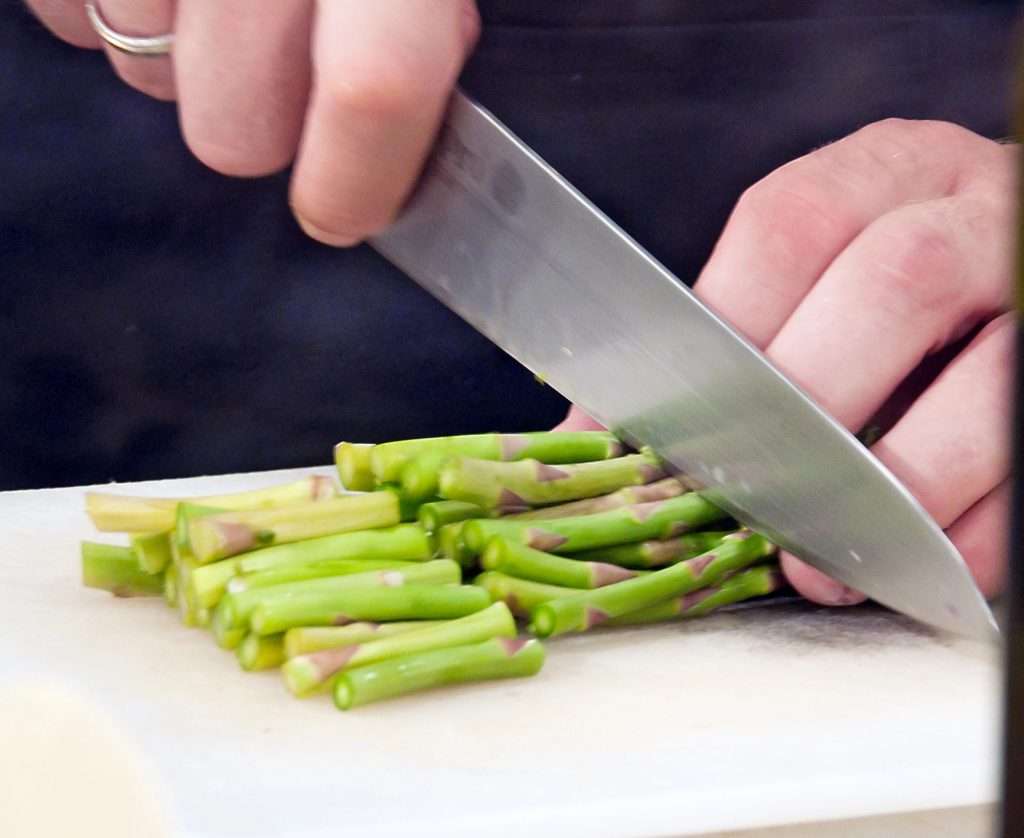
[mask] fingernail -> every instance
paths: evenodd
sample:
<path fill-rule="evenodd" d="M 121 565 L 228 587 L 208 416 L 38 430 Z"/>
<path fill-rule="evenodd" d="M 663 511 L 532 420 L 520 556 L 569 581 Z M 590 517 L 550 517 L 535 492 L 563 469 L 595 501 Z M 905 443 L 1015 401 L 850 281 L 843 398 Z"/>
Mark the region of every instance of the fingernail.
<path fill-rule="evenodd" d="M 329 246 L 336 247 L 350 247 L 360 243 L 360 238 L 329 232 L 322 229 L 300 216 L 296 215 L 297 222 L 304 233 L 316 240 Z"/>

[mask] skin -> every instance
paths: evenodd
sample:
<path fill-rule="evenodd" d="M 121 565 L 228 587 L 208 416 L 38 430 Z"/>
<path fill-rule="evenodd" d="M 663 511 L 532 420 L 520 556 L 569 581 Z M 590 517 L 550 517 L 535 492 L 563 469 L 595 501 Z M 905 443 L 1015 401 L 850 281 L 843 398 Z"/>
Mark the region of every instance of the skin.
<path fill-rule="evenodd" d="M 886 430 L 873 449 L 950 535 L 988 596 L 1004 585 L 1008 498 L 1012 324 L 1009 315 L 1016 147 L 993 142 L 950 123 L 891 119 L 872 124 L 775 171 L 743 193 L 696 285 L 696 294 L 757 345 L 827 410 L 854 431 L 877 419 Z M 102 12 L 112 27 L 132 36 L 176 32 L 172 56 L 136 58 L 107 51 L 115 72 L 130 85 L 156 98 L 177 100 L 183 137 L 200 161 L 229 176 L 260 176 L 294 164 L 290 198 L 298 223 L 313 239 L 347 247 L 386 227 L 408 195 L 436 132 L 449 91 L 479 34 L 479 19 L 473 0 L 283 0 L 258 4 L 236 0 L 101 0 Z M 61 38 L 80 47 L 100 48 L 78 0 L 27 0 L 42 22 Z M 864 597 L 785 554 L 781 561 L 791 583 L 811 600 L 836 605 L 859 603 Z M 585 429 L 599 426 L 575 408 L 559 428 Z"/>

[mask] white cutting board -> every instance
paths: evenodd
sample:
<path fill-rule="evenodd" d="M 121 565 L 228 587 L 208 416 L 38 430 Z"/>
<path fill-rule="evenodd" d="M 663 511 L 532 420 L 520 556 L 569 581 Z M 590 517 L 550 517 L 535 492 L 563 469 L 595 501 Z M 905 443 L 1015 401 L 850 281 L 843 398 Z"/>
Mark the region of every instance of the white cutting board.
<path fill-rule="evenodd" d="M 200 630 L 185 629 L 161 600 L 117 600 L 79 585 L 77 541 L 94 535 L 82 510 L 81 488 L 0 494 L 0 684 L 35 675 L 68 684 L 114 715 L 122 730 L 141 745 L 182 835 L 323 838 L 327 836 L 436 835 L 680 836 L 808 822 L 941 810 L 972 812 L 971 823 L 983 823 L 978 807 L 998 797 L 999 661 L 997 650 L 928 632 L 881 610 L 830 611 L 801 604 L 737 612 L 689 622 L 592 633 L 552 641 L 544 670 L 535 678 L 440 690 L 340 714 L 327 699 L 291 699 L 274 673 L 246 674 Z M 219 493 L 293 479 L 300 471 L 112 486 L 128 494 Z"/>

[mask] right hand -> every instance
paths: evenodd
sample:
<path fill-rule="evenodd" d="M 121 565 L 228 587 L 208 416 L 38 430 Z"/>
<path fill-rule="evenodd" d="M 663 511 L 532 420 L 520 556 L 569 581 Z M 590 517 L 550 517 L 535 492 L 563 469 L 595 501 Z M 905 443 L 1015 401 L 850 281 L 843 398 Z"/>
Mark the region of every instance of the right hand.
<path fill-rule="evenodd" d="M 153 36 L 173 31 L 176 39 L 171 56 L 131 56 L 106 48 L 115 72 L 129 85 L 157 99 L 177 99 L 183 137 L 199 160 L 223 174 L 248 177 L 267 175 L 293 164 L 290 202 L 301 227 L 315 239 L 334 246 L 351 246 L 389 225 L 410 192 L 432 144 L 452 88 L 478 36 L 480 24 L 474 0 L 338 0 L 313 4 L 313 0 L 276 0 L 262 4 L 243 0 L 96 0 L 109 26 L 126 35 Z M 100 48 L 102 44 L 87 20 L 82 0 L 26 0 L 39 19 L 60 38 L 79 47 Z"/>

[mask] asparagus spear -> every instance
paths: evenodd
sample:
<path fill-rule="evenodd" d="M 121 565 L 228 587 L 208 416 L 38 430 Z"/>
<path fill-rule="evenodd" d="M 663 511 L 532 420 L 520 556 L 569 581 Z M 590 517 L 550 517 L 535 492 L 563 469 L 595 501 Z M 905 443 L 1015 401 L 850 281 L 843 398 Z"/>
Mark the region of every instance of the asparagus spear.
<path fill-rule="evenodd" d="M 477 644 L 429 651 L 378 662 L 341 673 L 335 683 L 333 693 L 336 706 L 343 710 L 384 699 L 444 685 L 484 680 L 535 675 L 544 663 L 544 648 L 538 641 L 519 638 L 496 638 Z"/>
<path fill-rule="evenodd" d="M 307 565 L 291 565 L 248 574 L 236 575 L 229 580 L 227 587 L 228 592 L 237 593 L 256 588 L 262 588 L 280 585 L 286 583 L 328 577 L 343 576 L 371 571 L 394 570 L 401 570 L 420 565 L 423 563 L 384 560 L 358 559 L 324 561 Z"/>
<path fill-rule="evenodd" d="M 537 605 L 548 601 L 578 594 L 580 589 L 560 587 L 518 578 L 494 571 L 487 571 L 474 578 L 473 583 L 487 591 L 492 601 L 505 603 L 516 616 L 527 618 Z"/>
<path fill-rule="evenodd" d="M 496 536 L 489 541 L 481 557 L 481 565 L 485 570 L 498 571 L 511 576 L 562 587 L 590 589 L 604 586 L 635 577 L 639 572 L 626 569 L 613 564 L 577 560 L 573 558 L 566 558 L 543 552 Z"/>
<path fill-rule="evenodd" d="M 88 491 L 85 498 L 87 513 L 97 529 L 103 531 L 138 532 L 144 533 L 170 530 L 174 527 L 176 507 L 184 499 L 135 497 Z M 294 482 L 262 489 L 224 495 L 193 498 L 194 502 L 234 510 L 265 508 L 312 500 L 319 500 L 335 496 L 336 489 L 328 477 L 313 475 Z"/>
<path fill-rule="evenodd" d="M 411 584 L 435 585 L 458 584 L 462 575 L 457 564 L 449 560 L 438 560 L 429 562 L 411 564 L 407 569 L 397 570 L 372 571 L 341 576 L 296 581 L 269 587 L 259 587 L 236 593 L 227 593 L 217 606 L 217 612 L 226 629 L 247 628 L 252 614 L 258 605 L 272 603 L 301 603 L 308 608 L 329 608 L 339 593 L 356 589 L 382 587 L 395 588 Z"/>
<path fill-rule="evenodd" d="M 774 553 L 775 547 L 762 536 L 746 531 L 742 531 L 726 536 L 718 547 L 708 553 L 637 578 L 538 605 L 531 614 L 531 630 L 540 637 L 548 637 L 572 631 L 584 631 L 611 619 L 717 583 L 725 576 Z"/>
<path fill-rule="evenodd" d="M 278 634 L 263 636 L 250 633 L 246 635 L 236 650 L 236 657 L 242 669 L 246 671 L 255 671 L 275 668 L 281 665 L 285 660 L 283 635 Z"/>
<path fill-rule="evenodd" d="M 476 552 L 469 549 L 466 545 L 462 535 L 465 521 L 442 526 L 437 533 L 436 537 L 440 554 L 457 562 L 463 567 L 471 567 L 475 562 Z"/>
<path fill-rule="evenodd" d="M 135 553 L 130 547 L 126 547 L 83 541 L 81 545 L 81 567 L 83 584 L 87 587 L 96 588 L 108 591 L 119 597 L 148 596 L 162 595 L 163 591 L 163 579 L 161 575 L 149 573 L 140 568 Z"/>
<path fill-rule="evenodd" d="M 784 579 L 776 566 L 757 566 L 724 579 L 719 585 L 700 589 L 646 608 L 632 612 L 608 621 L 605 625 L 616 626 L 643 624 L 677 618 L 687 618 L 701 616 L 722 607 L 759 596 L 770 594 L 782 587 Z"/>
<path fill-rule="evenodd" d="M 189 543 L 198 562 L 203 564 L 263 546 L 297 541 L 331 534 L 391 526 L 400 523 L 399 499 L 393 492 L 384 491 L 344 496 L 313 503 L 261 510 L 224 513 L 192 520 L 188 526 Z"/>
<path fill-rule="evenodd" d="M 385 623 L 365 622 L 357 622 L 342 626 L 318 627 L 298 627 L 290 629 L 284 633 L 284 650 L 287 658 L 365 642 L 409 631 L 441 624 L 446 621 L 413 621 Z"/>
<path fill-rule="evenodd" d="M 678 496 L 688 491 L 678 478 L 668 477 L 645 485 L 629 486 L 606 495 L 583 499 L 553 506 L 543 507 L 506 516 L 513 520 L 537 520 L 570 517 L 593 514 L 635 504 L 652 502 Z"/>
<path fill-rule="evenodd" d="M 460 501 L 446 500 L 426 503 L 419 507 L 418 514 L 418 520 L 420 524 L 429 535 L 438 531 L 445 525 L 473 518 L 488 517 L 488 512 L 476 504 Z"/>
<path fill-rule="evenodd" d="M 439 474 L 439 492 L 445 498 L 476 503 L 487 508 L 521 511 L 531 506 L 558 503 L 603 495 L 626 486 L 650 483 L 662 477 L 663 472 L 657 459 L 648 452 L 602 461 L 554 466 L 533 459 L 506 463 L 461 457 L 448 460 Z"/>
<path fill-rule="evenodd" d="M 237 649 L 244 640 L 248 633 L 246 624 L 237 625 L 232 622 L 233 613 L 224 607 L 229 597 L 225 597 L 212 611 L 210 622 L 210 629 L 215 641 L 219 647 L 228 650 Z"/>
<path fill-rule="evenodd" d="M 166 567 L 163 576 L 163 594 L 168 606 L 175 607 L 177 603 L 178 591 L 178 572 L 177 567 L 173 562 Z"/>
<path fill-rule="evenodd" d="M 372 491 L 375 487 L 375 481 L 371 465 L 370 456 L 371 451 L 374 446 L 370 444 L 339 442 L 334 449 L 335 462 L 342 485 L 349 491 Z"/>
<path fill-rule="evenodd" d="M 338 534 L 270 547 L 200 567 L 192 573 L 190 586 L 197 602 L 206 607 L 213 607 L 223 594 L 230 579 L 235 575 L 248 574 L 286 567 L 305 566 L 322 562 L 352 559 L 414 561 L 424 561 L 430 558 L 431 552 L 427 537 L 420 527 L 415 525 L 400 525 L 394 527 Z"/>
<path fill-rule="evenodd" d="M 135 534 L 130 537 L 129 542 L 141 569 L 148 573 L 155 574 L 160 573 L 165 570 L 171 559 L 170 542 L 170 534 L 166 532 L 159 533 Z"/>
<path fill-rule="evenodd" d="M 516 627 L 513 617 L 504 603 L 496 603 L 487 608 L 461 618 L 393 636 L 290 658 L 281 668 L 288 689 L 297 696 L 308 695 L 328 684 L 338 672 L 383 660 L 426 651 L 478 643 L 496 637 L 515 637 Z"/>
<path fill-rule="evenodd" d="M 462 526 L 462 539 L 469 550 L 479 554 L 491 537 L 498 535 L 546 552 L 565 553 L 628 543 L 645 539 L 675 537 L 689 530 L 725 517 L 724 513 L 697 493 L 692 492 L 674 498 L 570 518 L 536 521 L 478 519 L 466 521 Z"/>
<path fill-rule="evenodd" d="M 636 569 L 645 569 L 664 566 L 680 560 L 691 558 L 714 548 L 729 531 L 705 531 L 687 534 L 673 539 L 644 541 L 616 546 L 585 551 L 572 554 L 572 558 L 587 561 L 598 561 Z"/>
<path fill-rule="evenodd" d="M 317 595 L 276 599 L 263 602 L 255 608 L 250 617 L 250 629 L 260 634 L 272 634 L 299 626 L 318 626 L 343 625 L 358 621 L 381 621 L 423 619 L 453 619 L 481 610 L 490 604 L 490 598 L 484 590 L 475 586 L 406 585 L 396 588 L 363 588 L 337 592 L 330 598 Z"/>

